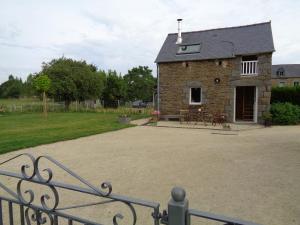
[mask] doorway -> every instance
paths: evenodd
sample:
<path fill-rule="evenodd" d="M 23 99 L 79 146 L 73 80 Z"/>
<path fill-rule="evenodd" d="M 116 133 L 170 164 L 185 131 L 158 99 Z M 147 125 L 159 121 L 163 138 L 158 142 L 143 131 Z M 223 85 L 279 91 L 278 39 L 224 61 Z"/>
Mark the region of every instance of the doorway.
<path fill-rule="evenodd" d="M 240 86 L 236 87 L 236 97 L 235 102 L 236 106 L 235 113 L 235 120 L 238 121 L 249 121 L 253 122 L 255 119 L 255 110 L 256 87 L 254 86 Z"/>

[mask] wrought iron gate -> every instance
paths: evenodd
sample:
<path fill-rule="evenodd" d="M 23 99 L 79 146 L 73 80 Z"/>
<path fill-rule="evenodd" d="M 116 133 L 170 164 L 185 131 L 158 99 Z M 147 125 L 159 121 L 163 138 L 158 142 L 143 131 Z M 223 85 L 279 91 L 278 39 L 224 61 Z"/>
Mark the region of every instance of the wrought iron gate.
<path fill-rule="evenodd" d="M 177 187 L 173 188 L 167 210 L 160 212 L 159 203 L 132 198 L 112 193 L 112 185 L 108 182 L 103 182 L 99 188 L 82 178 L 54 159 L 48 156 L 40 156 L 36 158 L 30 154 L 25 153 L 16 156 L 1 163 L 0 166 L 17 159 L 26 158 L 29 163 L 24 163 L 18 168 L 19 172 L 0 170 L 0 174 L 1 180 L 4 176 L 15 180 L 14 187 L 10 184 L 6 184 L 0 180 L 0 187 L 5 194 L 0 195 L 0 225 L 29 225 L 33 224 L 40 225 L 46 224 L 55 225 L 66 224 L 71 225 L 75 224 L 94 225 L 101 225 L 102 223 L 91 221 L 90 218 L 83 218 L 67 212 L 71 209 L 82 209 L 88 207 L 102 205 L 106 205 L 117 202 L 126 206 L 131 216 L 131 222 L 133 225 L 138 224 L 145 224 L 145 221 L 138 221 L 136 206 L 146 207 L 153 212 L 149 215 L 152 219 L 154 225 L 164 224 L 175 225 L 190 225 L 192 216 L 199 217 L 224 223 L 228 225 L 255 225 L 254 223 L 243 221 L 188 208 L 188 201 L 185 197 L 185 191 L 181 188 Z M 51 168 L 42 169 L 41 160 L 45 160 L 62 170 L 84 186 L 70 184 L 58 182 L 53 179 L 54 174 Z M 68 205 L 62 205 L 61 200 L 61 191 L 71 191 L 75 197 L 77 193 L 93 196 L 94 201 L 87 203 Z M 110 224 L 118 225 L 124 216 L 120 212 L 112 216 Z M 31 187 L 31 185 L 38 185 L 42 189 L 48 189 L 47 193 L 36 193 Z M 39 199 L 36 198 L 39 194 Z M 2 210 L 7 207 L 7 210 Z"/>

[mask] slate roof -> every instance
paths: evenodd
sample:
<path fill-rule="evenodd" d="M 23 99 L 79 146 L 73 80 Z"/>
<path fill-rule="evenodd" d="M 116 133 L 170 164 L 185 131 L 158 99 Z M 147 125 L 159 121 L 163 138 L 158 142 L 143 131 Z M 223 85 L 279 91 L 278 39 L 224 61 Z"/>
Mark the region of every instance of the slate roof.
<path fill-rule="evenodd" d="M 221 28 L 201 31 L 185 32 L 182 33 L 182 45 L 200 44 L 201 48 L 199 53 L 177 55 L 179 45 L 176 45 L 177 33 L 172 33 L 168 35 L 155 61 L 156 63 L 167 62 L 214 59 L 232 58 L 238 55 L 244 55 L 266 53 L 275 51 L 273 41 L 271 26 L 271 22 L 264 22 L 266 23 L 261 23 L 249 25 L 234 27 Z"/>
<path fill-rule="evenodd" d="M 300 78 L 300 64 L 279 64 L 277 65 L 272 65 L 272 78 L 298 78 L 296 77 Z M 276 72 L 277 72 L 278 69 L 282 68 L 283 68 L 284 72 L 284 75 L 281 77 L 277 76 Z"/>

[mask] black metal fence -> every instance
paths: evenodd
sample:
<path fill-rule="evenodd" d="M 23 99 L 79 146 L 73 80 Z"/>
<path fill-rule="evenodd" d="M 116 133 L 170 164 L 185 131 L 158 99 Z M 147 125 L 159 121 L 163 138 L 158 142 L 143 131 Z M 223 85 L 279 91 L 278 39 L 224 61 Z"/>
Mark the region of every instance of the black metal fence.
<path fill-rule="evenodd" d="M 164 210 L 161 214 L 159 203 L 132 198 L 112 193 L 112 185 L 108 182 L 103 182 L 99 188 L 82 178 L 54 159 L 48 156 L 41 156 L 36 158 L 32 155 L 25 153 L 16 156 L 1 163 L 0 166 L 18 159 L 28 163 L 22 163 L 19 172 L 13 172 L 9 170 L 0 170 L 0 188 L 4 194 L 0 196 L 0 225 L 29 225 L 33 224 L 40 225 L 46 224 L 55 225 L 66 224 L 71 225 L 75 224 L 94 225 L 100 225 L 104 223 L 95 222 L 90 218 L 84 218 L 69 212 L 72 209 L 85 209 L 94 206 L 98 206 L 102 205 L 107 206 L 113 203 L 119 203 L 125 206 L 128 210 L 130 217 L 131 224 L 145 224 L 145 222 L 138 219 L 136 207 L 139 206 L 146 208 L 153 212 L 148 214 L 154 225 L 164 224 L 175 225 L 187 225 L 191 224 L 191 216 L 199 217 L 224 223 L 228 225 L 254 225 L 254 223 L 243 221 L 192 209 L 188 209 L 188 201 L 185 197 L 185 191 L 181 188 L 177 187 L 173 188 L 168 206 L 168 210 Z M 46 160 L 49 163 L 61 169 L 81 185 L 77 185 L 58 182 L 53 179 L 54 174 L 51 168 L 45 168 L 40 165 L 42 160 Z M 87 203 L 73 204 L 69 205 L 62 202 L 63 191 L 67 191 L 72 192 L 72 196 L 76 199 L 77 194 L 83 194 L 92 197 L 92 201 Z M 118 225 L 125 216 L 120 213 L 112 214 L 107 224 L 111 224 Z M 13 183 L 8 182 L 6 183 L 2 182 L 2 177 L 6 177 L 10 180 L 15 179 Z M 31 188 L 34 185 L 38 186 L 38 192 Z M 99 215 L 99 217 L 107 217 L 107 215 Z"/>

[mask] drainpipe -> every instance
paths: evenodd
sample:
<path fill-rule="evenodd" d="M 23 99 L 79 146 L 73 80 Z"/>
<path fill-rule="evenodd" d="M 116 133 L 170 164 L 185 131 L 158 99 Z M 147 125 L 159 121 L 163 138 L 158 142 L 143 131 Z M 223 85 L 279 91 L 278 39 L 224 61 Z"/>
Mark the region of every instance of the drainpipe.
<path fill-rule="evenodd" d="M 159 66 L 157 62 L 157 111 L 160 111 L 160 93 L 159 78 Z"/>

